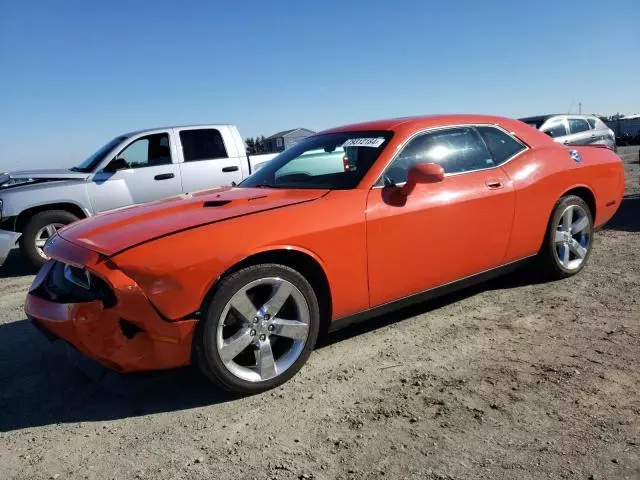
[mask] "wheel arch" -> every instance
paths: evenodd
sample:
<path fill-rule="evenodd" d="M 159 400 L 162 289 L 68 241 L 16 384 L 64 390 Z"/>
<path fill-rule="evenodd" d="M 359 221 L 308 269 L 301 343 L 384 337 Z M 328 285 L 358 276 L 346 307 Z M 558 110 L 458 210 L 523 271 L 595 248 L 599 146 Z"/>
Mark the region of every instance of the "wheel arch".
<path fill-rule="evenodd" d="M 332 300 L 330 284 L 328 278 L 320 260 L 315 254 L 307 250 L 291 247 L 277 247 L 253 253 L 242 259 L 226 270 L 217 278 L 208 290 L 201 305 L 201 311 L 215 294 L 222 279 L 227 276 L 241 269 L 260 264 L 279 264 L 292 268 L 304 276 L 311 285 L 318 298 L 321 324 L 320 329 L 321 333 L 327 332 L 332 316 Z"/>
<path fill-rule="evenodd" d="M 596 202 L 595 196 L 593 192 L 588 186 L 584 185 L 579 185 L 571 188 L 566 191 L 562 194 L 558 200 L 562 198 L 570 195 L 574 195 L 579 197 L 583 199 L 587 204 L 590 210 L 594 224 L 596 223 L 596 215 L 597 211 Z M 551 215 L 553 215 L 553 211 L 552 209 Z"/>
<path fill-rule="evenodd" d="M 585 185 L 575 185 L 560 194 L 554 204 L 553 204 L 549 213 L 545 229 L 545 234 L 540 242 L 537 252 L 540 252 L 544 244 L 548 229 L 552 221 L 555 210 L 557 205 L 561 200 L 563 198 L 570 195 L 574 195 L 584 200 L 587 204 L 591 213 L 594 224 L 596 223 L 595 217 L 597 209 L 596 208 L 595 196 L 590 188 Z"/>
<path fill-rule="evenodd" d="M 77 204 L 69 202 L 60 202 L 56 203 L 44 204 L 28 208 L 19 213 L 15 220 L 15 224 L 14 227 L 16 232 L 22 232 L 25 225 L 28 219 L 41 212 L 52 210 L 62 210 L 71 213 L 80 219 L 85 218 L 88 216 L 87 212 Z"/>

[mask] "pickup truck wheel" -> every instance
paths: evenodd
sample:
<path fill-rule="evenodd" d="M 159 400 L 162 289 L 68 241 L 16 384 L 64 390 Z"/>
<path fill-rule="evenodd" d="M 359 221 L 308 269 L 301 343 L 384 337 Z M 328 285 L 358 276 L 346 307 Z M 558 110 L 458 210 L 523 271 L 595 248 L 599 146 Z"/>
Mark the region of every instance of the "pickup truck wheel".
<path fill-rule="evenodd" d="M 539 265 L 545 274 L 552 279 L 565 278 L 576 274 L 584 268 L 592 249 L 593 229 L 593 220 L 591 212 L 585 201 L 581 198 L 573 195 L 562 197 L 556 205 L 547 230 L 543 246 L 539 254 Z"/>
<path fill-rule="evenodd" d="M 29 219 L 24 226 L 19 242 L 21 253 L 26 261 L 34 268 L 38 269 L 49 259 L 42 250 L 48 238 L 54 235 L 59 228 L 78 220 L 78 217 L 71 213 L 63 210 L 50 210 L 38 213 Z"/>
<path fill-rule="evenodd" d="M 194 338 L 194 362 L 207 377 L 222 387 L 236 394 L 255 394 L 275 387 L 289 380 L 305 363 L 315 345 L 319 330 L 320 320 L 318 301 L 310 284 L 300 273 L 286 266 L 274 264 L 264 264 L 245 268 L 224 278 L 206 307 Z"/>

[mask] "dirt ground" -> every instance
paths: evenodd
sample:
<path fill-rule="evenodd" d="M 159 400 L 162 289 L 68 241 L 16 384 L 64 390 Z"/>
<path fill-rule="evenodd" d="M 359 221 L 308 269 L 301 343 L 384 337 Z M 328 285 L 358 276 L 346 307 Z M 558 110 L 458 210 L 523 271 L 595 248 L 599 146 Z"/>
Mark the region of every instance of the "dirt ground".
<path fill-rule="evenodd" d="M 313 353 L 308 363 L 292 381 L 277 390 L 248 398 L 234 399 L 212 387 L 191 371 L 172 372 L 152 379 L 137 379 L 125 385 L 129 395 L 121 396 L 85 377 L 70 363 L 60 342 L 49 343 L 25 320 L 22 305 L 31 277 L 25 275 L 14 253 L 0 272 L 0 478 L 165 479 L 384 479 L 517 479 L 640 479 L 640 200 L 638 148 L 621 148 L 628 174 L 626 197 L 616 218 L 598 234 L 589 266 L 578 276 L 562 281 L 542 284 L 524 271 L 448 297 L 397 312 L 335 334 Z"/>

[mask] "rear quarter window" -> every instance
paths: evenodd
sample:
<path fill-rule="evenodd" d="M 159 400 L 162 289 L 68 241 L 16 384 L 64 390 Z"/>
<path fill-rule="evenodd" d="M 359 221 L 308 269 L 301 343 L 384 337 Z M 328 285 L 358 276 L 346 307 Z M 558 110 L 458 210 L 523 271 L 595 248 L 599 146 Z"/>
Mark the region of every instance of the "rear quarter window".
<path fill-rule="evenodd" d="M 527 148 L 520 142 L 505 132 L 495 127 L 481 126 L 476 128 L 481 135 L 496 163 L 498 166 Z"/>
<path fill-rule="evenodd" d="M 221 133 L 216 129 L 193 129 L 189 130 L 184 130 L 180 131 L 180 139 L 183 150 L 184 161 L 188 162 L 213 159 L 227 158 L 228 156 Z"/>

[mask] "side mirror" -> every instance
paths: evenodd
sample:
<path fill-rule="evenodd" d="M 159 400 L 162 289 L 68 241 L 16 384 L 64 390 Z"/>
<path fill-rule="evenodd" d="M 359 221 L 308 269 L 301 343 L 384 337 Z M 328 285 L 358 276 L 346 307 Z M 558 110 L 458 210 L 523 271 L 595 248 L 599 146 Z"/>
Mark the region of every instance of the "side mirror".
<path fill-rule="evenodd" d="M 109 173 L 113 173 L 119 170 L 129 168 L 129 166 L 125 159 L 121 158 L 116 158 L 111 161 L 103 170 L 105 172 Z"/>
<path fill-rule="evenodd" d="M 407 181 L 400 191 L 404 196 L 408 196 L 413 190 L 417 184 L 422 184 L 435 183 L 443 181 L 445 176 L 444 170 L 442 166 L 436 163 L 421 163 L 413 166 L 409 171 L 407 177 Z"/>

